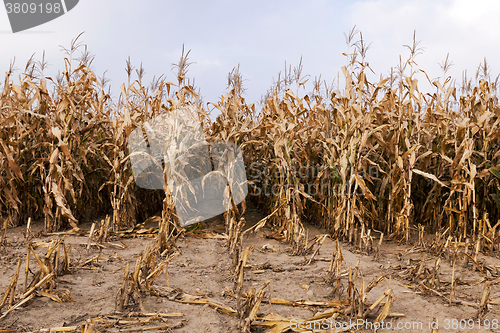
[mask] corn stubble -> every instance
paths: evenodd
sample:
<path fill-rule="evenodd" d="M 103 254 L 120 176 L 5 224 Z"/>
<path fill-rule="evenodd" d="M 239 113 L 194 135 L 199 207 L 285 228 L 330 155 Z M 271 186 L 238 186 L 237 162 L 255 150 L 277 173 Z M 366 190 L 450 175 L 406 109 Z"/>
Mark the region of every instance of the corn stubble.
<path fill-rule="evenodd" d="M 63 289 L 57 289 L 56 277 L 71 273 L 72 268 L 69 257 L 71 252 L 71 246 L 66 246 L 63 238 L 51 242 L 31 243 L 28 245 L 25 263 L 24 288 L 20 288 L 19 280 L 23 259 L 18 259 L 17 268 L 11 282 L 8 287 L 0 303 L 0 312 L 6 304 L 7 310 L 0 314 L 0 319 L 4 318 L 12 312 L 27 303 L 36 296 L 42 297 L 46 297 L 56 302 L 70 302 L 74 301 L 69 290 Z M 35 259 L 39 269 L 30 277 L 30 256 Z M 40 247 L 47 247 L 48 249 L 44 257 L 37 255 L 35 249 Z M 16 293 L 16 287 L 18 292 Z"/>

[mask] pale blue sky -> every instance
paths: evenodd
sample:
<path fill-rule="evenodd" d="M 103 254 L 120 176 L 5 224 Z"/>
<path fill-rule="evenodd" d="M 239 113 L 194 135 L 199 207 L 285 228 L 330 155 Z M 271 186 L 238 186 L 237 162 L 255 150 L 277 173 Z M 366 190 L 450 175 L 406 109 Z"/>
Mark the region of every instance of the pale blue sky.
<path fill-rule="evenodd" d="M 411 43 L 414 29 L 425 51 L 416 61 L 432 79 L 442 75 L 438 62 L 442 62 L 448 52 L 454 64 L 449 73 L 459 80 L 463 69 L 472 74 L 484 56 L 490 63 L 494 77 L 500 72 L 500 0 L 436 0 L 308 1 L 245 1 L 91 0 L 82 0 L 73 10 L 60 18 L 25 32 L 12 34 L 5 9 L 0 6 L 0 73 L 5 72 L 11 59 L 16 56 L 16 66 L 23 70 L 27 59 L 35 52 L 38 60 L 45 49 L 50 66 L 45 75 L 53 75 L 63 68 L 63 54 L 58 46 L 68 47 L 71 40 L 85 30 L 82 40 L 95 56 L 93 67 L 99 77 L 106 70 L 114 91 L 118 91 L 119 85 L 126 81 L 125 62 L 129 55 L 136 68 L 142 62 L 146 71 L 145 81 L 149 82 L 154 75 L 166 74 L 168 80 L 175 82 L 175 76 L 171 70 L 171 63 L 176 62 L 181 54 L 182 43 L 191 50 L 190 59 L 194 63 L 187 77 L 195 78 L 205 102 L 215 101 L 226 91 L 227 73 L 239 63 L 247 91 L 245 96 L 248 102 L 258 102 L 286 62 L 295 65 L 303 57 L 304 75 L 319 76 L 331 81 L 346 61 L 342 53 L 346 51 L 344 36 L 355 24 L 362 33 L 366 41 L 372 44 L 366 59 L 377 74 L 387 75 L 399 62 L 399 54 L 407 58 L 408 50 L 402 46 Z M 303 92 L 312 90 L 311 84 Z M 426 76 L 419 76 L 422 82 Z"/>

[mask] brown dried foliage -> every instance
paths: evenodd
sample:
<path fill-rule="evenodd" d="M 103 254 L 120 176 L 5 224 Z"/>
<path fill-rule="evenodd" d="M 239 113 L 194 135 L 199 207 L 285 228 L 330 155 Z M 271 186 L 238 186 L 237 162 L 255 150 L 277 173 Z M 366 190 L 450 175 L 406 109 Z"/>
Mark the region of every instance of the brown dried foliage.
<path fill-rule="evenodd" d="M 367 81 L 366 47 L 363 42 L 353 43 L 354 32 L 349 44 L 358 50 L 347 55 L 347 65 L 341 68 L 346 83 L 342 90 L 328 87 L 323 91 L 317 79 L 313 93 L 300 97 L 300 90 L 308 81 L 302 75 L 302 65 L 284 72 L 265 96 L 260 112 L 243 98 L 242 78 L 238 68 L 230 73 L 228 92 L 217 102 L 203 105 L 199 96 L 186 78 L 189 52 L 183 54 L 178 65 L 178 85 L 158 77 L 149 88 L 142 85 L 143 69 L 137 70 L 138 79 L 131 83 L 132 65 L 127 61 L 128 83 L 122 85 L 119 99 L 113 102 L 105 90 L 105 79 L 100 80 L 90 69 L 88 55 L 75 64 L 72 55 L 65 59 L 63 72 L 57 79 L 33 75 L 33 69 L 15 79 L 11 70 L 7 73 L 0 96 L 0 214 L 6 216 L 11 225 L 23 223 L 30 217 L 34 219 L 44 217 L 47 231 L 55 231 L 69 225 L 76 229 L 81 220 L 113 211 L 110 226 L 115 230 L 135 225 L 138 220 L 144 220 L 157 210 L 163 209 L 161 234 L 167 239 L 173 230 L 169 225 L 176 221 L 171 192 L 141 190 L 134 183 L 127 148 L 128 134 L 143 122 L 176 108 L 189 105 L 197 107 L 208 140 L 234 142 L 242 148 L 254 198 L 271 216 L 262 222 L 273 226 L 278 234 L 292 243 L 296 254 L 303 254 L 307 247 L 307 235 L 302 223 L 306 219 L 324 225 L 333 236 L 341 236 L 353 241 L 355 230 L 372 230 L 408 241 L 411 229 L 419 224 L 434 232 L 448 227 L 453 234 L 475 238 L 481 234 L 485 248 L 498 248 L 497 223 L 500 205 L 499 137 L 500 113 L 496 85 L 487 75 L 479 76 L 476 87 L 468 80 L 459 97 L 449 77 L 443 82 L 434 79 L 435 93 L 420 93 L 415 75 L 417 71 L 414 59 L 420 52 L 415 41 L 409 48 L 411 69 L 408 76 L 401 67 L 398 76 L 392 75 L 374 83 Z M 208 116 L 207 106 L 220 113 L 213 122 Z M 372 237 L 367 233 L 363 242 L 372 247 Z M 68 52 L 72 54 L 79 48 L 75 41 Z"/>

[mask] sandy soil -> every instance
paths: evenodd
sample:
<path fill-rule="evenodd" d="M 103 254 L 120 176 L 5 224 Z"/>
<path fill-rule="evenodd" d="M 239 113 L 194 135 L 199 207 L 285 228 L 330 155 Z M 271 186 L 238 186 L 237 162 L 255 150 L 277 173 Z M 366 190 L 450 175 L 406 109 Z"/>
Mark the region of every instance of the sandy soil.
<path fill-rule="evenodd" d="M 81 325 L 89 319 L 113 314 L 116 310 L 116 299 L 123 277 L 123 269 L 127 262 L 133 268 L 139 254 L 153 239 L 148 237 L 112 239 L 113 243 L 126 245 L 124 249 L 109 247 L 100 250 L 93 245 L 87 252 L 87 237 L 66 236 L 65 243 L 74 245 L 71 253 L 72 273 L 57 278 L 57 289 L 68 289 L 75 302 L 58 303 L 46 297 L 36 297 L 0 321 L 0 332 L 17 331 L 21 332 L 36 331 L 56 327 Z M 377 332 L 431 332 L 430 323 L 435 317 L 439 324 L 439 332 L 499 332 L 500 328 L 494 329 L 493 320 L 499 320 L 499 305 L 489 305 L 489 311 L 482 321 L 475 319 L 473 325 L 457 327 L 452 320 L 467 320 L 473 318 L 478 311 L 477 307 L 459 304 L 450 305 L 445 299 L 432 293 L 422 293 L 415 287 L 416 283 L 403 276 L 426 255 L 425 266 L 429 268 L 434 266 L 436 258 L 429 253 L 411 251 L 412 247 L 408 245 L 399 245 L 394 241 L 384 242 L 377 259 L 374 254 L 358 253 L 351 245 L 340 243 L 347 266 L 354 267 L 358 261 L 365 285 L 383 275 L 388 276 L 368 294 L 367 302 L 375 302 L 389 287 L 393 289 L 395 298 L 390 313 L 403 313 L 406 317 L 385 319 L 392 324 L 392 329 L 384 328 Z M 289 300 L 334 301 L 339 299 L 338 295 L 331 296 L 332 287 L 324 282 L 332 255 L 335 250 L 335 242 L 328 237 L 312 263 L 304 266 L 304 257 L 291 255 L 290 245 L 272 239 L 268 239 L 260 232 L 244 237 L 244 246 L 254 245 L 254 249 L 248 259 L 243 290 L 260 287 L 265 281 L 269 281 L 270 297 Z M 233 289 L 234 283 L 231 259 L 222 239 L 201 239 L 187 236 L 178 239 L 176 245 L 181 254 L 169 264 L 169 283 L 171 288 L 179 288 L 192 295 L 204 295 L 236 309 L 236 300 L 229 291 Z M 143 306 L 146 312 L 182 313 L 182 317 L 171 317 L 166 321 L 168 325 L 177 326 L 171 332 L 239 332 L 237 318 L 221 313 L 206 305 L 186 304 L 172 301 L 164 297 L 143 296 Z M 15 272 L 18 259 L 26 257 L 27 242 L 24 237 L 25 226 L 8 230 L 6 246 L 0 247 L 0 298 L 4 294 Z M 455 271 L 457 286 L 455 299 L 479 304 L 484 284 L 467 285 L 481 279 L 481 273 L 457 260 Z M 315 306 L 285 306 L 263 302 L 258 312 L 263 315 L 275 313 L 287 318 L 307 319 L 326 309 Z M 442 257 L 439 279 L 451 281 L 452 269 L 449 258 Z M 33 231 L 36 237 L 31 242 L 48 241 L 61 237 L 56 235 L 45 235 L 41 234 L 43 223 L 35 223 Z M 103 329 L 108 332 L 133 331 L 139 326 L 125 326 L 116 324 Z M 500 266 L 500 261 L 493 257 L 480 255 L 479 262 L 490 267 Z M 246 215 L 247 224 L 251 225 L 263 217 L 257 210 L 251 210 Z M 206 229 L 221 233 L 225 228 L 220 220 L 206 224 Z M 492 286 L 489 300 L 497 303 L 500 299 L 500 288 Z M 308 224 L 310 237 L 325 232 Z M 19 280 L 18 291 L 24 287 L 24 262 Z M 154 282 L 158 285 L 167 285 L 163 274 Z M 97 255 L 101 258 L 80 267 L 76 267 Z M 366 319 L 373 322 L 381 308 L 376 308 L 373 316 Z M 252 332 L 266 332 L 264 328 L 252 327 Z M 41 248 L 36 250 L 39 255 L 44 255 L 47 249 Z M 359 332 L 374 332 L 362 326 Z M 32 257 L 31 266 L 36 268 L 36 262 Z M 90 229 L 90 224 L 83 224 L 83 228 Z M 346 298 L 346 288 L 340 298 Z M 346 278 L 341 281 L 345 287 L 346 283 Z M 491 329 L 484 328 L 487 323 Z M 335 332 L 330 329 L 325 332 Z"/>

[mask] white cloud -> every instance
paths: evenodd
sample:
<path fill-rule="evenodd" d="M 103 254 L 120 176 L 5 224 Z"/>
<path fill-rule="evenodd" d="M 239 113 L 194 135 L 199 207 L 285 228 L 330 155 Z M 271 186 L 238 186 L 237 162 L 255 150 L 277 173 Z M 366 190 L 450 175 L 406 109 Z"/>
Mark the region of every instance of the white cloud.
<path fill-rule="evenodd" d="M 500 2 L 493 0 L 470 1 L 466 0 L 456 0 L 451 5 L 448 12 L 452 19 L 456 20 L 457 24 L 476 30 L 481 30 L 486 31 L 492 24 L 498 27 L 498 15 L 500 12 Z"/>
<path fill-rule="evenodd" d="M 168 80 L 175 81 L 170 65 L 178 61 L 183 43 L 191 51 L 190 59 L 193 63 L 188 76 L 194 77 L 207 101 L 216 101 L 225 90 L 227 74 L 238 63 L 248 89 L 246 97 L 251 102 L 258 101 L 280 71 L 284 71 L 284 63 L 296 65 L 303 56 L 304 74 L 311 74 L 311 81 L 318 75 L 330 82 L 345 63 L 345 58 L 340 54 L 346 50 L 343 34 L 356 24 L 367 42 L 373 42 L 366 59 L 378 74 L 389 74 L 390 68 L 398 64 L 400 54 L 407 58 L 408 51 L 402 44 L 411 44 L 414 29 L 426 52 L 417 58 L 417 62 L 432 78 L 442 75 L 438 63 L 444 60 L 448 51 L 454 64 L 450 74 L 459 78 L 463 69 L 473 72 L 483 57 L 487 57 L 495 73 L 500 72 L 500 49 L 499 44 L 500 18 L 500 1 L 494 0 L 436 0 L 314 1 L 268 1 L 236 2 L 224 0 L 206 1 L 154 1 L 82 0 L 69 14 L 22 34 L 10 34 L 5 11 L 0 7 L 0 73 L 6 72 L 10 59 L 16 56 L 18 68 L 24 68 L 25 61 L 36 51 L 38 59 L 44 49 L 51 66 L 51 75 L 63 66 L 63 56 L 58 45 L 68 46 L 71 40 L 84 30 L 83 40 L 96 57 L 93 64 L 98 76 L 108 69 L 107 75 L 117 87 L 126 80 L 125 61 L 129 55 L 137 68 L 142 61 L 146 71 L 146 81 L 165 73 Z"/>
<path fill-rule="evenodd" d="M 391 66 L 397 66 L 399 53 L 405 59 L 410 52 L 402 44 L 411 44 L 414 29 L 418 40 L 422 40 L 420 46 L 424 47 L 424 53 L 416 59 L 419 66 L 427 72 L 432 79 L 443 75 L 437 62 L 442 62 L 448 52 L 454 64 L 449 73 L 456 78 L 460 78 L 462 71 L 467 69 L 469 73 L 474 71 L 480 61 L 485 57 L 489 60 L 494 69 L 500 72 L 500 52 L 499 41 L 500 21 L 496 18 L 500 17 L 500 2 L 493 0 L 466 1 L 468 0 L 438 1 L 427 0 L 411 1 L 380 0 L 357 2 L 350 7 L 351 11 L 347 21 L 352 24 L 357 24 L 367 40 L 374 43 L 368 58 L 378 70 L 388 71 Z"/>

